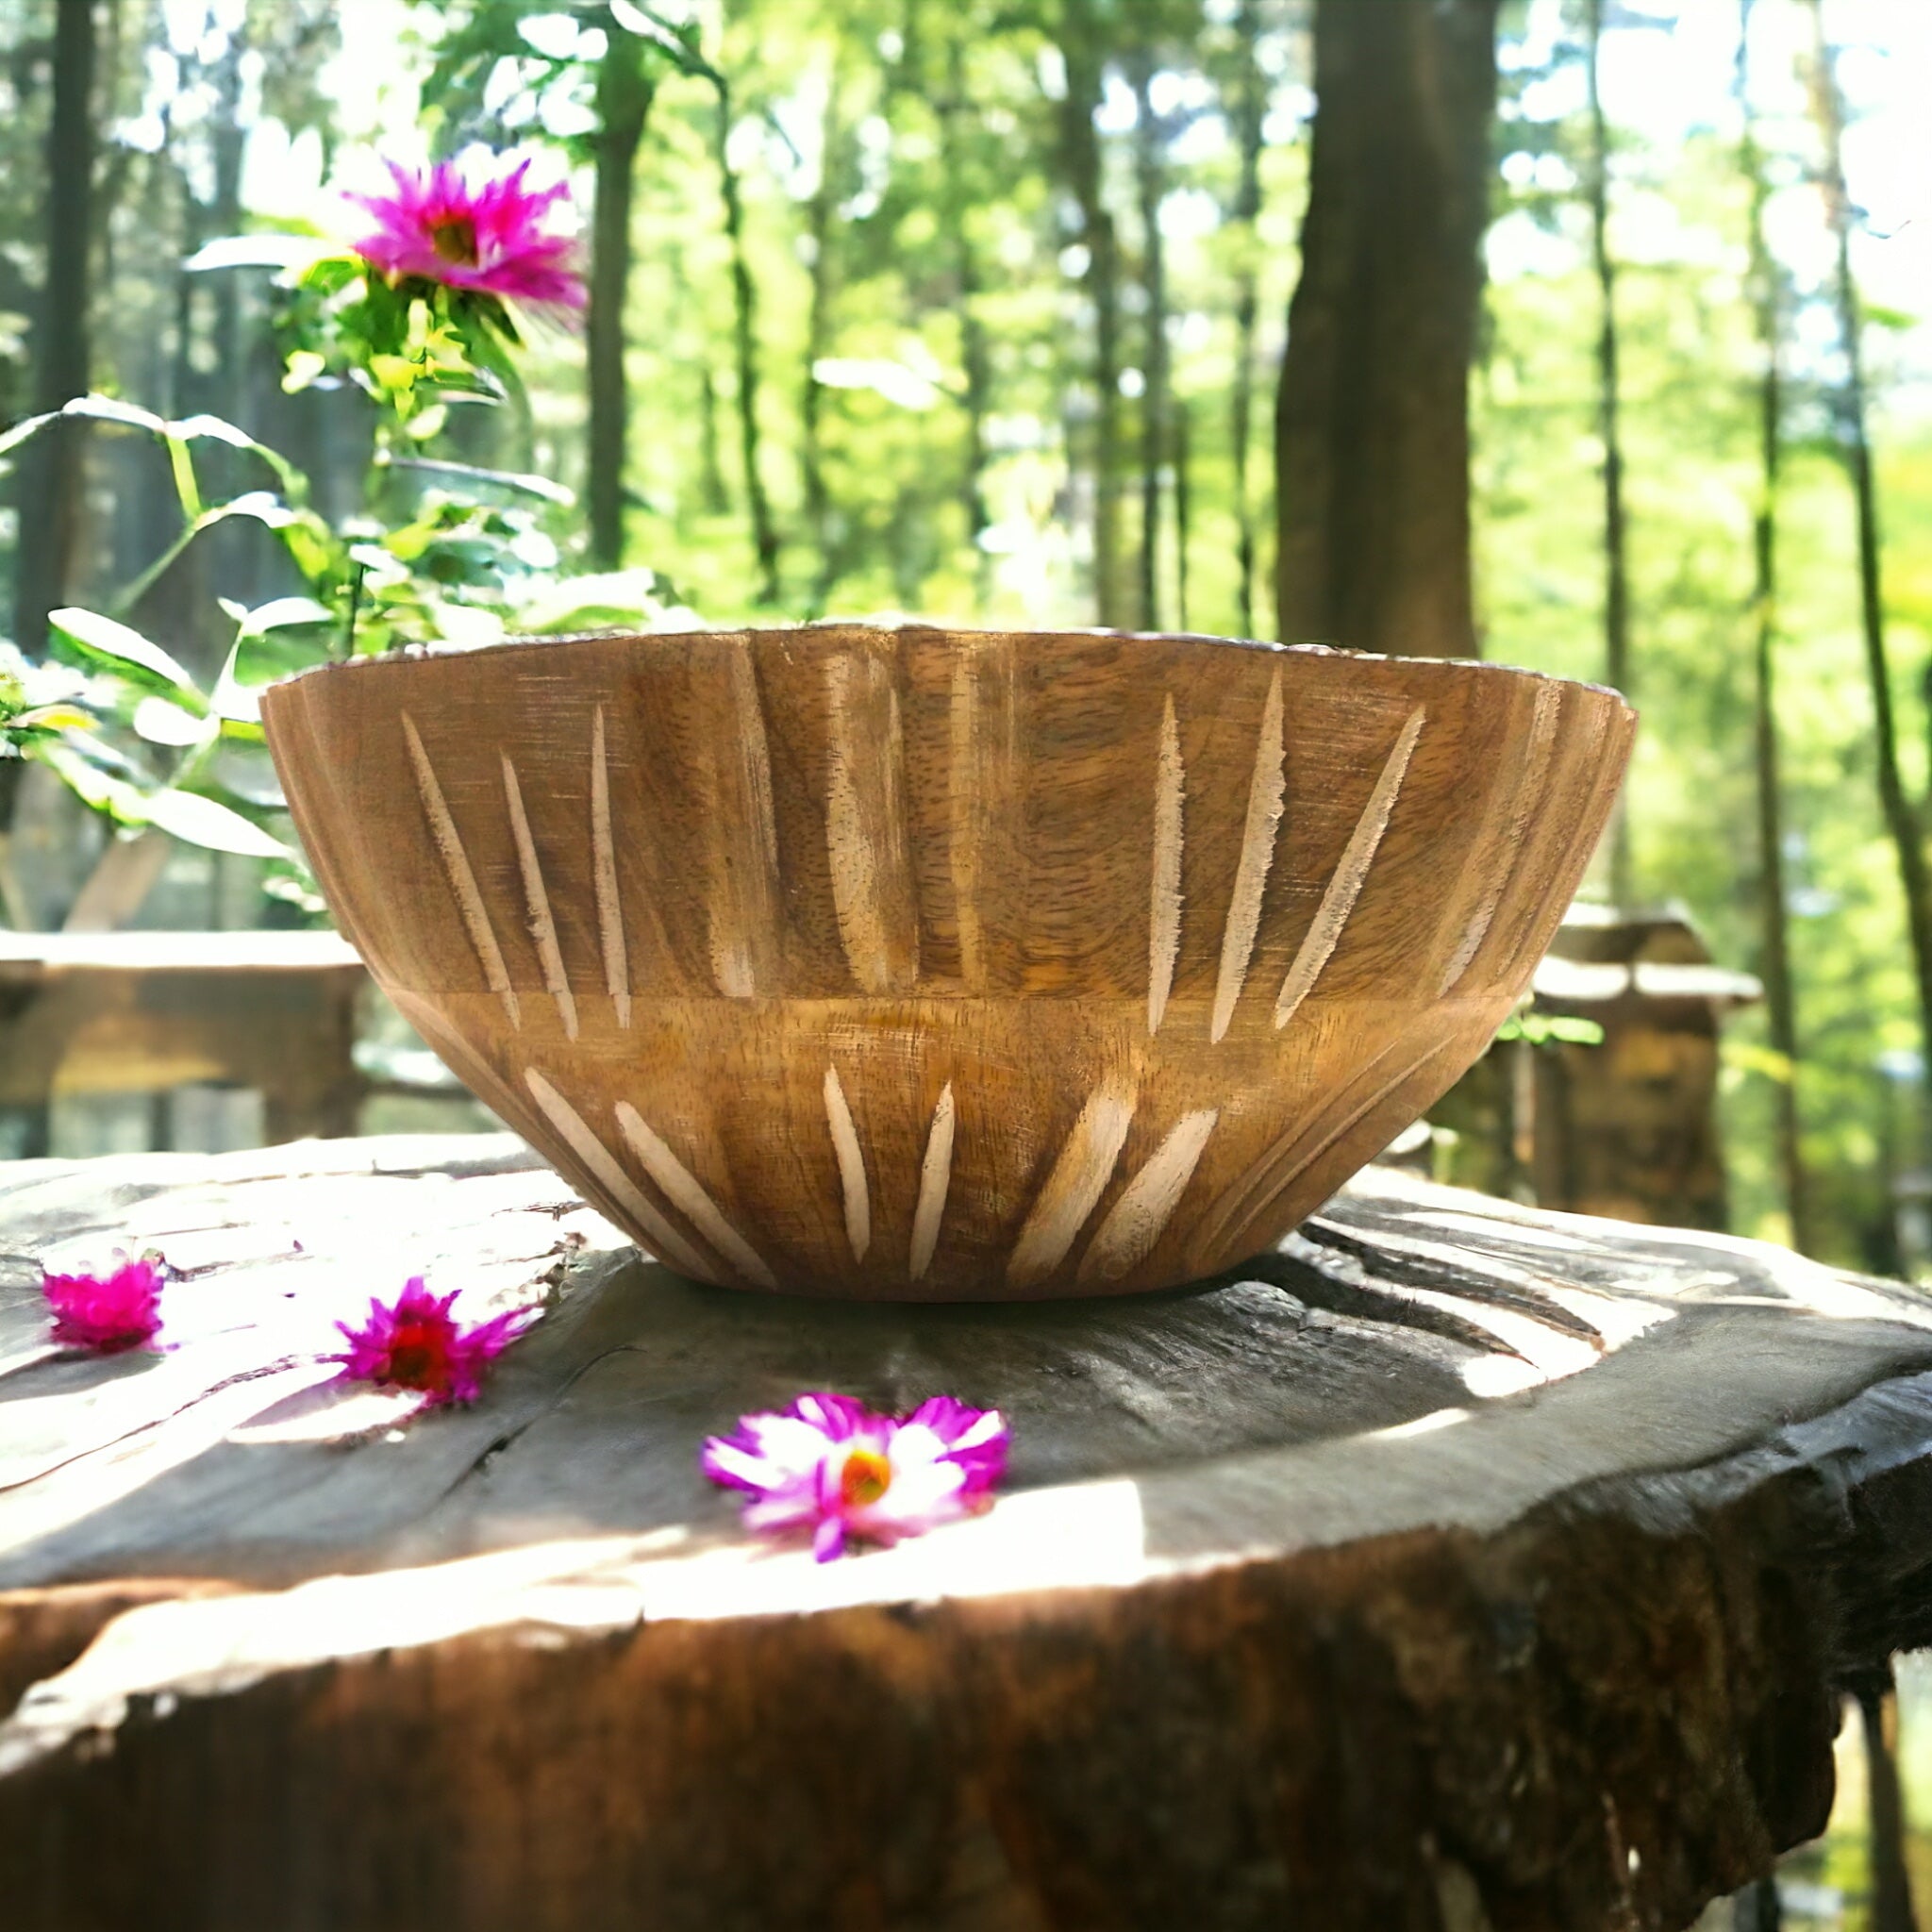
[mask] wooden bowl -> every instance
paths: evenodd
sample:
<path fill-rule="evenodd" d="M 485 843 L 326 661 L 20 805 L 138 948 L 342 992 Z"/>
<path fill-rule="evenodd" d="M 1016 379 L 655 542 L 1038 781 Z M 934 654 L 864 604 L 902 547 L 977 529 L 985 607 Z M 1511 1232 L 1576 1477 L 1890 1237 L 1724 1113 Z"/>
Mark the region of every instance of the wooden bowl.
<path fill-rule="evenodd" d="M 1160 1289 L 1216 1272 L 1278 1240 L 1441 1093 L 1479 1054 L 1528 980 L 1596 844 L 1625 765 L 1635 717 L 1615 692 L 1490 665 L 1117 633 L 1006 633 L 835 625 L 749 632 L 596 637 L 361 660 L 305 673 L 267 693 L 263 719 L 299 831 L 339 921 L 386 991 L 463 1081 L 642 1245 L 688 1274 L 721 1284 L 864 1299 L 1012 1299 Z"/>

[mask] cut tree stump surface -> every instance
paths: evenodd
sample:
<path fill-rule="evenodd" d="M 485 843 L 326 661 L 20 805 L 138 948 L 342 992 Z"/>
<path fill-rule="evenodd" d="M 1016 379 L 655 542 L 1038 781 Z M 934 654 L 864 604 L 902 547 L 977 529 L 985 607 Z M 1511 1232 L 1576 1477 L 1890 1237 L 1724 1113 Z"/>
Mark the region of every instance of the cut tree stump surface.
<path fill-rule="evenodd" d="M 1088 1927 L 1678 1927 L 1825 1822 L 1840 1682 L 1892 1650 L 1932 1641 L 1932 1303 L 1740 1240 L 1545 1215 L 1372 1168 L 1276 1250 L 1191 1291 L 1030 1307 L 828 1305 L 694 1286 L 648 1261 L 510 1137 L 313 1142 L 229 1157 L 150 1156 L 0 1169 L 0 1890 L 8 1927 L 385 1928 Z M 749 1543 L 694 1460 L 702 1437 L 815 1387 L 903 1407 L 940 1391 L 1005 1410 L 1014 1429 L 1011 1483 L 989 1516 L 835 1564 Z M 391 1396 L 331 1383 L 335 1324 L 419 1271 L 479 1308 L 544 1300 L 545 1318 L 497 1364 L 476 1407 L 405 1420 Z M 49 1348 L 38 1269 L 103 1259 L 114 1246 L 161 1249 L 175 1267 L 165 1353 L 92 1360 Z"/>

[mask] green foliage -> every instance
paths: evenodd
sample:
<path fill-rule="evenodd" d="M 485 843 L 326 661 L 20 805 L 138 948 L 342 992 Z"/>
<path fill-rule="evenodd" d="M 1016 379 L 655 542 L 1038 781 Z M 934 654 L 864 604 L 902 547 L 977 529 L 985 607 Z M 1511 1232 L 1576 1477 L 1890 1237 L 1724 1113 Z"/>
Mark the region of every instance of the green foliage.
<path fill-rule="evenodd" d="M 89 805 L 123 828 L 155 825 L 193 845 L 276 861 L 280 895 L 306 905 L 315 897 L 285 831 L 285 816 L 263 753 L 258 697 L 265 683 L 335 656 L 391 649 L 405 643 L 474 645 L 496 641 L 513 627 L 541 632 L 600 623 L 650 624 L 673 607 L 670 588 L 647 571 L 572 581 L 559 574 L 560 549 L 543 525 L 572 506 L 569 493 L 541 478 L 484 470 L 449 459 L 425 459 L 402 475 L 428 477 L 398 522 L 358 516 L 338 530 L 308 507 L 309 480 L 280 456 L 223 421 L 205 416 L 175 423 L 107 397 L 87 396 L 56 414 L 27 420 L 0 439 L 0 462 L 60 415 L 151 434 L 167 450 L 182 526 L 158 560 L 112 603 L 124 610 L 199 538 L 231 517 L 245 517 L 278 535 L 307 591 L 252 607 L 221 599 L 233 635 L 219 675 L 207 689 L 169 650 L 110 613 L 75 607 L 54 611 L 48 621 L 56 654 L 89 675 L 77 685 L 38 667 L 0 662 L 0 755 L 37 758 Z M 267 467 L 279 487 L 208 503 L 195 461 L 195 445 L 210 441 L 246 452 Z"/>
<path fill-rule="evenodd" d="M 1494 1037 L 1498 1042 L 1523 1041 L 1536 1046 L 1561 1044 L 1602 1045 L 1606 1029 L 1598 1023 L 1585 1018 L 1542 1014 L 1524 1010 L 1511 1015 L 1498 1029 Z"/>

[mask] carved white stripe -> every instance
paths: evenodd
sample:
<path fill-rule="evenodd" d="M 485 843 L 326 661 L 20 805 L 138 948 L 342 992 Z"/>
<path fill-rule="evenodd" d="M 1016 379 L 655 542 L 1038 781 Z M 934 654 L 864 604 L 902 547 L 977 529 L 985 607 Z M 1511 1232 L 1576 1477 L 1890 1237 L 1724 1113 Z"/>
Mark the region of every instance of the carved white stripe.
<path fill-rule="evenodd" d="M 1272 678 L 1257 738 L 1241 846 L 1225 925 L 1210 1029 L 1210 1041 L 1217 1042 L 1225 1035 L 1244 981 L 1258 925 L 1261 900 L 1272 861 L 1285 787 L 1281 673 L 1277 667 Z"/>
<path fill-rule="evenodd" d="M 1172 1128 L 1117 1199 L 1089 1246 L 1078 1272 L 1078 1280 L 1117 1280 L 1126 1274 L 1151 1253 L 1174 1211 L 1217 1122 L 1218 1108 L 1189 1112 Z"/>
<path fill-rule="evenodd" d="M 1180 941 L 1184 774 L 1174 700 L 1171 693 L 1165 697 L 1157 769 L 1150 912 L 1148 1026 L 1150 1038 L 1158 1032 L 1172 987 Z"/>
<path fill-rule="evenodd" d="M 924 1158 L 908 1259 L 908 1279 L 915 1282 L 924 1277 L 935 1252 L 948 1193 L 956 1126 L 954 1094 L 949 1081 L 943 1088 L 933 1115 Z"/>
<path fill-rule="evenodd" d="M 557 1004 L 567 1038 L 575 1041 L 579 1032 L 575 998 L 569 986 L 540 864 L 513 766 L 507 755 L 501 755 L 506 798 L 514 840 L 518 850 L 531 934 L 537 947 L 545 985 Z"/>
<path fill-rule="evenodd" d="M 1090 1095 L 1024 1224 L 1005 1273 L 1008 1286 L 1020 1290 L 1037 1284 L 1060 1264 L 1107 1185 L 1128 1130 L 1135 1106 L 1135 1091 L 1101 1085 Z"/>
<path fill-rule="evenodd" d="M 835 1068 L 828 1066 L 824 1085 L 824 1104 L 841 1178 L 846 1230 L 855 1263 L 862 1261 L 870 1244 L 871 1229 L 868 1188 L 863 1158 L 850 1110 Z"/>
<path fill-rule="evenodd" d="M 1509 802 L 1507 826 L 1500 848 L 1492 851 L 1480 840 L 1474 856 L 1483 867 L 1483 887 L 1455 949 L 1444 967 L 1438 988 L 1439 998 L 1450 992 L 1467 971 L 1488 933 L 1525 841 L 1550 767 L 1561 708 L 1561 687 L 1552 682 L 1540 683 L 1533 702 L 1532 718 Z"/>
<path fill-rule="evenodd" d="M 629 1102 L 621 1100 L 614 1108 L 621 1131 L 638 1159 L 667 1198 L 693 1224 L 703 1237 L 747 1278 L 767 1289 L 775 1290 L 779 1283 L 770 1268 L 728 1220 L 710 1194 Z"/>
<path fill-rule="evenodd" d="M 1284 1026 L 1314 985 L 1332 954 L 1352 911 L 1385 831 L 1426 714 L 1420 706 L 1408 717 L 1386 762 L 1285 978 L 1274 1009 L 1274 1026 Z"/>
<path fill-rule="evenodd" d="M 1242 1252 L 1236 1243 L 1302 1174 L 1325 1156 L 1363 1120 L 1459 1043 L 1453 1040 L 1429 1048 L 1372 1087 L 1371 1080 L 1402 1042 L 1391 1042 L 1370 1058 L 1332 1104 L 1309 1120 L 1297 1120 L 1267 1147 L 1237 1180 L 1224 1189 L 1197 1225 L 1189 1249 L 1189 1266 L 1196 1274 L 1207 1274 Z"/>
<path fill-rule="evenodd" d="M 614 1004 L 619 1026 L 627 1029 L 631 1024 L 631 998 L 626 948 L 615 861 L 610 805 L 604 709 L 598 707 L 593 720 L 591 774 L 591 812 L 594 890 L 607 989 Z"/>
<path fill-rule="evenodd" d="M 1593 694 L 1580 693 L 1588 706 L 1585 745 L 1571 770 L 1595 773 L 1585 799 L 1570 815 L 1574 829 L 1559 848 L 1563 855 L 1551 869 L 1541 872 L 1541 889 L 1523 891 L 1510 914 L 1509 930 L 1501 952 L 1506 962 L 1496 978 L 1502 988 L 1520 992 L 1545 949 L 1561 907 L 1567 907 L 1606 826 L 1622 781 L 1635 726 L 1635 716 L 1617 705 L 1592 701 Z M 1620 719 L 1621 751 L 1607 743 Z M 1533 858 L 1526 851 L 1518 874 L 1527 871 Z M 1543 865 L 1548 865 L 1549 848 L 1543 847 Z"/>
<path fill-rule="evenodd" d="M 703 1280 L 714 1280 L 720 1271 L 702 1257 L 646 1198 L 587 1124 L 541 1072 L 528 1068 L 525 1075 L 526 1086 L 543 1114 L 619 1209 L 641 1228 L 653 1253 L 678 1270 Z"/>
<path fill-rule="evenodd" d="M 521 1028 L 520 1006 L 473 870 L 441 787 L 412 718 L 406 711 L 400 716 L 425 815 L 466 929 L 489 987 L 499 998 L 513 1028 Z"/>

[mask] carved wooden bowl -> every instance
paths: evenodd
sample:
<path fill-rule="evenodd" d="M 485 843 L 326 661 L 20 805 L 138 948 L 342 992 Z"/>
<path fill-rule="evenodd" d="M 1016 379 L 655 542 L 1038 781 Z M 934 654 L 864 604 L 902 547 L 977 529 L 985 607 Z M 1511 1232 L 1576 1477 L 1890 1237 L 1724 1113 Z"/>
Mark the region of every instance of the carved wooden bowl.
<path fill-rule="evenodd" d="M 1278 1240 L 1441 1093 L 1480 1052 L 1525 984 L 1576 886 L 1618 790 L 1635 718 L 1616 693 L 1493 666 L 1112 633 L 997 633 L 833 625 L 751 632 L 574 639 L 325 666 L 271 691 L 263 718 L 298 828 L 339 922 L 390 995 L 466 1084 L 654 1255 L 708 1282 L 861 1299 L 1000 1299 L 1155 1290 L 1213 1273 Z"/>

